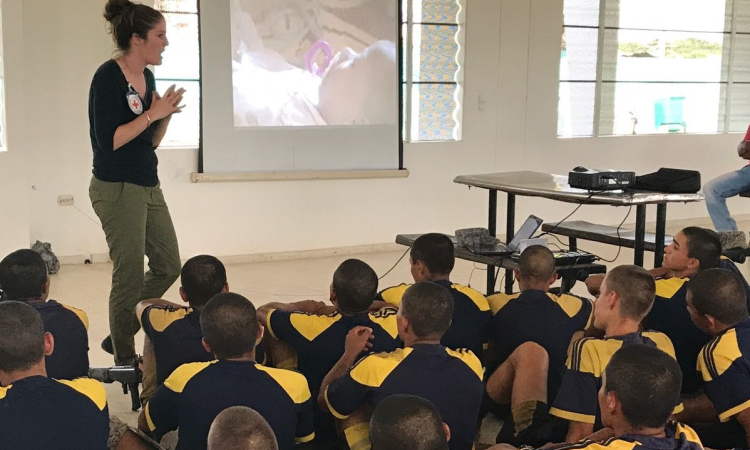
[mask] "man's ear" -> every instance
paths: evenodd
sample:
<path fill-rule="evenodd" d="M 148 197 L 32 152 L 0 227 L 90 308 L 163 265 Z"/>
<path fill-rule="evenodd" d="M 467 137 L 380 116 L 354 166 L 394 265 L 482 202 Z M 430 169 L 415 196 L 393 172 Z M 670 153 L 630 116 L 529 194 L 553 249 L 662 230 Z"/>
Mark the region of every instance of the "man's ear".
<path fill-rule="evenodd" d="M 206 352 L 214 354 L 210 347 L 205 338 L 206 337 L 202 338 L 202 343 L 203 347 L 206 351 Z"/>
<path fill-rule="evenodd" d="M 620 407 L 620 402 L 618 397 L 616 393 L 612 391 L 605 394 L 604 405 L 606 407 L 610 414 L 614 414 Z"/>
<path fill-rule="evenodd" d="M 264 328 L 262 324 L 261 324 L 259 320 L 258 323 L 259 329 L 256 338 L 256 342 L 260 342 L 262 339 L 264 335 Z"/>
<path fill-rule="evenodd" d="M 336 293 L 332 282 L 329 286 L 329 300 L 331 303 L 335 303 L 336 301 Z"/>
<path fill-rule="evenodd" d="M 551 277 L 548 280 L 548 284 L 550 285 L 554 284 L 557 280 L 558 279 L 558 275 L 557 273 L 553 273 Z"/>
<path fill-rule="evenodd" d="M 48 276 L 42 290 L 42 297 L 46 297 L 45 298 L 49 295 L 51 282 L 49 275 Z"/>
<path fill-rule="evenodd" d="M 516 280 L 520 280 L 521 278 L 521 274 L 519 269 L 513 269 L 514 279 Z"/>
<path fill-rule="evenodd" d="M 221 293 L 226 293 L 230 292 L 229 290 L 229 286 L 228 282 L 226 283 L 225 283 L 221 291 Z"/>
<path fill-rule="evenodd" d="M 701 314 L 709 328 L 712 330 L 716 329 L 717 325 L 717 319 L 711 315 Z"/>
<path fill-rule="evenodd" d="M 48 332 L 46 332 L 44 336 L 44 354 L 45 356 L 49 356 L 53 354 L 54 350 L 54 338 L 52 334 Z"/>
<path fill-rule="evenodd" d="M 447 423 L 443 422 L 443 429 L 446 436 L 446 439 L 449 443 L 451 438 L 451 433 L 449 425 Z"/>
<path fill-rule="evenodd" d="M 183 287 L 180 287 L 179 290 L 179 294 L 184 303 L 188 303 L 189 301 L 187 296 L 185 292 Z"/>
<path fill-rule="evenodd" d="M 698 259 L 694 258 L 688 257 L 687 263 L 687 267 L 688 269 L 697 271 L 700 270 L 700 263 Z"/>

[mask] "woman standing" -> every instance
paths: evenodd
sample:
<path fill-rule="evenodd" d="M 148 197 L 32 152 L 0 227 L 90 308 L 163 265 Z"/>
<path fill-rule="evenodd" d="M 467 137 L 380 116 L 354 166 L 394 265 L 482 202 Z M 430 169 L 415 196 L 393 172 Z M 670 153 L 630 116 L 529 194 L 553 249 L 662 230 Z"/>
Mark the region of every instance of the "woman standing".
<path fill-rule="evenodd" d="M 90 135 L 93 151 L 93 174 L 89 190 L 92 205 L 101 222 L 109 248 L 113 269 L 109 308 L 110 335 L 102 344 L 103 349 L 114 354 L 116 364 L 130 364 L 137 357 L 133 338 L 140 326 L 133 309 L 141 299 L 160 298 L 180 274 L 180 265 L 178 245 L 172 221 L 159 183 L 155 150 L 165 135 L 171 115 L 180 111 L 184 90 L 170 87 L 162 97 L 157 93 L 154 76 L 146 65 L 161 65 L 163 52 L 168 44 L 165 20 L 161 13 L 149 7 L 126 0 L 108 0 L 104 14 L 120 56 L 101 65 L 92 80 L 89 96 Z M 149 270 L 144 275 L 144 254 L 148 257 Z"/>

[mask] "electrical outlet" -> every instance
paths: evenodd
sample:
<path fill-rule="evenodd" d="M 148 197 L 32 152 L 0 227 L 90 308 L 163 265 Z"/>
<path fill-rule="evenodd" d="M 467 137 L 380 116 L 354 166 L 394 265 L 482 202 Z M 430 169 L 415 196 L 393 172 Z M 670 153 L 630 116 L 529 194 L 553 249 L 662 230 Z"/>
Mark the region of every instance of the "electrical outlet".
<path fill-rule="evenodd" d="M 72 195 L 59 195 L 57 201 L 59 206 L 74 206 L 74 196 Z"/>

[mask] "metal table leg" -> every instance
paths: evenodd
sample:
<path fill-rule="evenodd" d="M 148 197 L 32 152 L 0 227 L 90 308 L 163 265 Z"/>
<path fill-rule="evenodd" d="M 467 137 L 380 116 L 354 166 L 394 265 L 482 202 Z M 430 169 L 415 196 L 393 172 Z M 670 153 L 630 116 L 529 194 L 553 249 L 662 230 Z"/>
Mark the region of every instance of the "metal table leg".
<path fill-rule="evenodd" d="M 635 236 L 634 259 L 634 264 L 643 267 L 644 263 L 645 237 L 646 204 L 640 204 L 636 206 L 636 221 Z"/>
<path fill-rule="evenodd" d="M 515 194 L 508 193 L 506 222 L 506 242 L 510 242 L 515 236 Z M 505 294 L 512 294 L 514 282 L 513 275 L 513 271 L 509 269 L 505 269 Z"/>
<path fill-rule="evenodd" d="M 664 252 L 666 220 L 667 204 L 663 204 L 657 204 L 656 231 L 655 240 L 654 263 L 654 267 L 662 267 Z"/>
<path fill-rule="evenodd" d="M 488 229 L 491 236 L 496 236 L 497 220 L 497 191 L 493 190 L 489 190 L 489 208 Z M 495 267 L 493 266 L 487 265 L 487 278 L 486 295 L 491 295 L 494 291 L 495 281 Z"/>

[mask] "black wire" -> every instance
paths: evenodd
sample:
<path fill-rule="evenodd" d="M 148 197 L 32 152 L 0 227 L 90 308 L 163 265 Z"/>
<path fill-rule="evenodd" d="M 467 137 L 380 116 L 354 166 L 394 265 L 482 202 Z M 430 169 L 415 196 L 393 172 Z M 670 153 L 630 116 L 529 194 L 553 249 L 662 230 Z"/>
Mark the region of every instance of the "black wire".
<path fill-rule="evenodd" d="M 396 267 L 411 249 L 410 246 L 404 253 L 397 261 L 385 274 L 378 278 L 378 280 L 381 280 L 395 269 Z"/>
<path fill-rule="evenodd" d="M 612 260 L 608 260 L 601 257 L 602 256 L 595 255 L 602 261 L 610 263 L 614 263 L 618 258 L 621 252 L 622 248 L 622 240 L 620 234 L 620 229 L 631 213 L 633 205 L 632 202 L 629 207 L 626 215 L 623 219 L 618 226 L 616 230 L 619 245 L 618 246 L 618 250 L 615 256 Z"/>
<path fill-rule="evenodd" d="M 591 192 L 587 198 L 573 210 L 573 211 L 560 221 L 555 224 L 550 230 L 546 231 L 535 237 L 536 238 L 551 234 L 555 229 L 572 216 L 583 206 L 587 204 L 591 199 L 595 195 L 605 192 L 605 190 L 601 190 L 599 191 Z"/>

